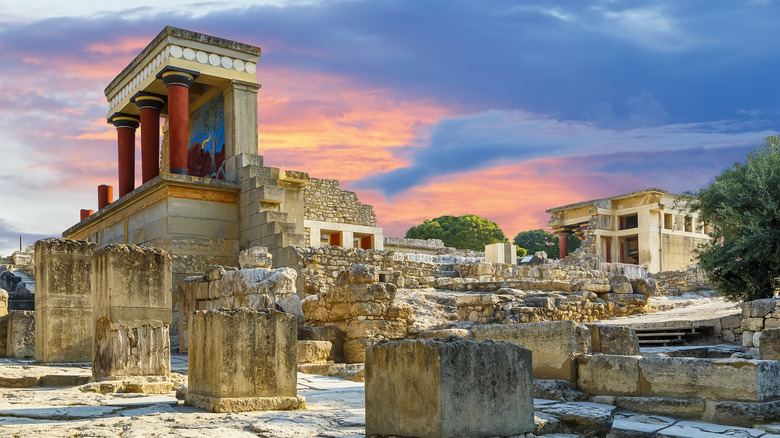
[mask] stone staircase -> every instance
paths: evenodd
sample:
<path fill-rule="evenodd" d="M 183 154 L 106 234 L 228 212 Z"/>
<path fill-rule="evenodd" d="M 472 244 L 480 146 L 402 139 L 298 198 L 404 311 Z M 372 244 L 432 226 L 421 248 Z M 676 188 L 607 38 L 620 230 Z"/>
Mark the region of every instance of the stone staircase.
<path fill-rule="evenodd" d="M 714 327 L 705 325 L 678 325 L 680 326 L 660 327 L 652 327 L 634 328 L 639 341 L 640 347 L 649 347 L 666 346 L 685 345 L 692 341 L 708 336 L 713 332 Z"/>

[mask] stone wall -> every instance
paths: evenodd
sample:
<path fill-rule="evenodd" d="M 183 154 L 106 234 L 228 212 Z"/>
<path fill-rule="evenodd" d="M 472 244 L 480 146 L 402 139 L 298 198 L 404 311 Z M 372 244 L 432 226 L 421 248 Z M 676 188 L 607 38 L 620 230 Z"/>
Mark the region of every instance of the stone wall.
<path fill-rule="evenodd" d="M 747 348 L 759 348 L 761 332 L 766 329 L 771 329 L 780 328 L 780 299 L 769 298 L 742 303 L 742 320 L 741 325 L 742 345 Z"/>
<path fill-rule="evenodd" d="M 427 254 L 437 254 L 438 252 L 446 249 L 443 243 L 440 239 L 416 239 L 392 237 L 384 237 L 384 246 L 386 250 L 392 250 L 402 252 L 417 252 Z"/>
<path fill-rule="evenodd" d="M 712 289 L 707 280 L 705 273 L 696 266 L 691 266 L 686 269 L 674 271 L 666 271 L 648 274 L 647 276 L 655 281 L 659 295 L 679 295 L 686 292 L 705 290 L 710 290 Z"/>
<path fill-rule="evenodd" d="M 338 181 L 333 179 L 310 178 L 304 189 L 304 219 L 315 221 L 349 224 L 376 227 L 376 217 L 373 206 L 361 203 L 354 192 L 341 190 Z"/>

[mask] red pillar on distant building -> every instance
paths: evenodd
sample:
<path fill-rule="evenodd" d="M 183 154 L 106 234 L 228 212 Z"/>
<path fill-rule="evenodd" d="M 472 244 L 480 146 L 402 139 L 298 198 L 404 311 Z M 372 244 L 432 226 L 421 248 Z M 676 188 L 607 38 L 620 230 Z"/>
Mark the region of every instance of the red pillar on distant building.
<path fill-rule="evenodd" d="M 110 204 L 113 200 L 113 187 L 108 185 L 98 185 L 98 210 L 103 208 Z"/>
<path fill-rule="evenodd" d="M 168 136 L 169 140 L 170 168 L 170 173 L 188 175 L 188 151 L 189 135 L 188 131 L 189 109 L 189 88 L 199 74 L 198 72 L 168 66 L 156 76 L 167 85 L 168 97 Z"/>
<path fill-rule="evenodd" d="M 86 209 L 81 209 L 80 212 L 80 220 L 82 221 L 84 220 L 91 215 L 94 214 L 94 210 Z"/>
<path fill-rule="evenodd" d="M 560 230 L 555 233 L 559 239 L 559 249 L 560 247 L 559 258 L 564 259 L 568 254 L 568 238 L 573 232 L 566 230 Z"/>
<path fill-rule="evenodd" d="M 160 115 L 160 111 L 163 107 L 165 103 L 165 96 L 150 93 L 140 92 L 133 97 L 133 101 L 140 111 L 141 143 L 142 183 L 145 183 L 159 175 L 159 161 L 160 127 L 159 123 Z"/>
<path fill-rule="evenodd" d="M 119 198 L 133 190 L 135 175 L 135 134 L 139 124 L 139 118 L 133 115 L 122 113 L 115 113 L 107 120 L 117 128 L 118 146 L 118 160 Z"/>

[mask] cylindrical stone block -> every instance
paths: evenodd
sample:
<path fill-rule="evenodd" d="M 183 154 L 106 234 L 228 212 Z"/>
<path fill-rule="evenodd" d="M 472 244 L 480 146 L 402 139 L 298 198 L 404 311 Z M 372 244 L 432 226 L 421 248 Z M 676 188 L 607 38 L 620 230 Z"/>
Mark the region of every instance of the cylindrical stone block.
<path fill-rule="evenodd" d="M 145 183 L 159 175 L 159 161 L 160 127 L 159 123 L 160 115 L 160 111 L 163 107 L 165 102 L 164 96 L 161 96 L 148 93 L 138 93 L 133 99 L 140 112 L 141 142 L 142 183 Z"/>

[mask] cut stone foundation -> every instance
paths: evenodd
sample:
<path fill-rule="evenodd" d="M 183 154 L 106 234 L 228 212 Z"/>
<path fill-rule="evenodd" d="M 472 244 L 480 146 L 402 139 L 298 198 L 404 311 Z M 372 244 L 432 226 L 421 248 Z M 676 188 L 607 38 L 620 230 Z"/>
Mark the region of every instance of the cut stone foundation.
<path fill-rule="evenodd" d="M 262 410 L 298 409 L 306 405 L 304 398 L 297 396 L 297 382 L 296 359 L 297 353 L 296 332 L 297 322 L 293 315 L 275 310 L 241 308 L 229 310 L 223 309 L 192 312 L 189 316 L 190 344 L 188 353 L 189 365 L 186 404 L 213 412 L 236 412 Z"/>
<path fill-rule="evenodd" d="M 366 383 L 365 387 L 366 437 L 396 436 L 457 437 L 511 436 L 532 432 L 534 427 L 531 370 L 531 352 L 519 345 L 503 342 L 478 342 L 467 338 L 452 337 L 410 341 L 382 342 L 368 349 L 366 359 Z"/>

